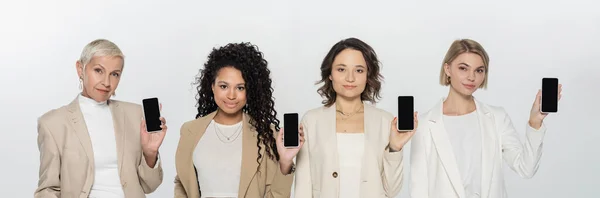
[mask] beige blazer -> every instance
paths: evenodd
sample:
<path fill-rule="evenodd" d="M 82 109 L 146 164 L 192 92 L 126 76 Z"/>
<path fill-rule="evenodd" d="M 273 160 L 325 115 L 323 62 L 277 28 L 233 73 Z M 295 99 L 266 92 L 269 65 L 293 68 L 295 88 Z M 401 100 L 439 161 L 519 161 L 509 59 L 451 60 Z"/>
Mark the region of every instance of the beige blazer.
<path fill-rule="evenodd" d="M 284 176 L 280 171 L 278 162 L 267 157 L 263 146 L 261 152 L 262 156 L 260 167 L 257 161 L 258 154 L 257 139 L 257 133 L 250 124 L 250 116 L 245 113 L 243 117 L 242 148 L 242 160 L 241 175 L 238 193 L 238 198 L 255 198 L 270 197 L 268 198 L 290 197 L 291 186 L 293 181 L 293 175 Z M 175 179 L 175 188 L 174 193 L 176 198 L 200 198 L 200 191 L 197 179 L 197 173 L 193 161 L 193 151 L 210 123 L 216 114 L 216 111 L 209 115 L 184 123 L 181 129 L 180 139 L 176 153 L 176 169 L 177 175 Z M 211 160 L 219 160 L 217 159 L 207 159 L 205 163 L 210 163 Z"/>
<path fill-rule="evenodd" d="M 345 173 L 339 173 L 339 159 L 337 150 L 336 121 L 335 104 L 330 107 L 322 107 L 308 111 L 302 119 L 306 141 L 296 158 L 295 187 L 295 198 L 309 198 L 313 197 L 334 198 L 339 197 L 339 177 Z M 360 186 L 360 197 L 369 198 L 394 197 L 400 192 L 403 182 L 403 151 L 390 153 L 388 148 L 391 122 L 394 118 L 392 114 L 365 103 L 364 108 L 364 132 L 365 141 Z"/>
<path fill-rule="evenodd" d="M 508 197 L 504 183 L 503 170 L 506 165 L 524 178 L 531 178 L 537 171 L 542 153 L 542 142 L 546 129 L 544 125 L 538 130 L 532 128 L 527 124 L 525 142 L 521 142 L 516 130 L 513 125 L 511 120 L 503 108 L 484 104 L 485 103 L 475 100 L 480 130 L 482 134 L 481 193 L 481 198 L 503 198 Z M 443 123 L 443 99 L 428 112 L 423 114 L 417 131 L 411 141 L 411 150 L 410 193 L 412 198 L 458 198 L 465 197 L 465 191 L 451 143 Z"/>
<path fill-rule="evenodd" d="M 66 106 L 49 111 L 38 119 L 38 145 L 40 153 L 40 165 L 38 186 L 33 195 L 37 198 L 51 198 L 55 197 L 72 198 L 78 197 L 87 198 L 94 182 L 94 153 L 84 119 L 77 99 Z M 127 198 L 144 198 L 146 193 L 151 193 L 162 183 L 163 172 L 159 161 L 154 168 L 150 168 L 146 163 L 142 153 L 140 138 L 140 122 L 142 118 L 142 110 L 140 105 L 110 99 L 109 104 L 113 117 L 118 155 L 118 166 L 122 187 Z"/>

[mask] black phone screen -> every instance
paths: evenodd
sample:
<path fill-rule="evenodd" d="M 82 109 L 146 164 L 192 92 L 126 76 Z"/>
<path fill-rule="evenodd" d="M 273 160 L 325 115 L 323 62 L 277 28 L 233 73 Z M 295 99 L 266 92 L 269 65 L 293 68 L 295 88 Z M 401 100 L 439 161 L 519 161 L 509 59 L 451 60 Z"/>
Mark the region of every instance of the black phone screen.
<path fill-rule="evenodd" d="M 398 99 L 398 112 L 397 129 L 401 131 L 410 131 L 414 130 L 414 97 L 412 96 L 399 96 Z"/>
<path fill-rule="evenodd" d="M 287 147 L 295 147 L 299 146 L 299 142 L 298 119 L 298 114 L 296 113 L 288 113 L 284 114 L 284 146 Z"/>
<path fill-rule="evenodd" d="M 144 120 L 145 118 L 146 124 L 146 128 L 148 132 L 151 132 L 158 131 L 162 130 L 160 126 L 161 126 L 160 115 L 159 103 L 157 98 L 148 98 L 143 100 Z"/>
<path fill-rule="evenodd" d="M 541 108 L 541 112 L 550 113 L 554 113 L 558 111 L 558 79 L 556 78 L 543 78 L 542 81 L 542 87 Z"/>

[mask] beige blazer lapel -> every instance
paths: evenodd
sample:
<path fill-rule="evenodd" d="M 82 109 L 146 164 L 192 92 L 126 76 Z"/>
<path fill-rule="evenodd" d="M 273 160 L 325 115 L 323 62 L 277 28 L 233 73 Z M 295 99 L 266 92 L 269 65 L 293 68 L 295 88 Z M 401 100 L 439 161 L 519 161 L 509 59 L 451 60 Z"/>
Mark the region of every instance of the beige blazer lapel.
<path fill-rule="evenodd" d="M 336 111 L 335 107 L 335 103 L 332 105 L 324 109 L 324 116 L 320 119 L 324 121 L 323 123 L 325 127 L 324 126 L 325 131 L 318 131 L 321 135 L 322 140 L 324 144 L 325 145 L 330 146 L 325 150 L 328 151 L 337 151 L 337 139 L 336 132 L 337 134 L 336 121 Z M 337 152 L 335 152 L 336 154 L 334 155 L 335 159 L 338 159 Z M 321 129 L 321 127 L 318 128 Z"/>
<path fill-rule="evenodd" d="M 196 147 L 199 141 L 205 132 L 207 127 L 213 119 L 216 114 L 216 111 L 206 116 L 202 119 L 199 119 L 198 122 L 192 122 L 192 126 L 189 126 L 187 133 L 183 133 L 180 135 L 185 135 L 191 138 L 184 138 L 180 144 L 181 147 L 176 154 L 178 162 L 176 164 L 177 168 L 180 172 L 178 176 L 182 184 L 190 197 L 199 197 L 200 190 L 198 184 L 198 180 L 194 164 L 193 163 L 193 154 Z"/>
<path fill-rule="evenodd" d="M 432 109 L 431 115 L 428 121 L 431 125 L 430 130 L 429 128 L 436 149 L 440 159 L 453 186 L 459 197 L 465 197 L 464 185 L 460 176 L 452 146 L 444 126 L 442 117 L 443 115 L 443 100 Z"/>
<path fill-rule="evenodd" d="M 199 120 L 189 127 L 187 134 L 181 134 L 184 135 L 189 135 L 193 138 L 182 139 L 186 141 L 181 143 L 180 142 L 181 148 L 176 155 L 181 155 L 181 157 L 177 157 L 178 161 L 177 165 L 177 169 L 182 171 L 178 176 L 186 191 L 190 196 L 194 196 L 201 190 L 197 184 L 197 177 L 193 161 L 193 152 L 206 130 L 211 121 L 212 121 L 217 113 L 216 111 Z M 250 188 L 250 184 L 255 177 L 257 173 L 259 165 L 257 161 L 258 154 L 256 145 L 257 141 L 257 134 L 254 128 L 251 124 L 251 119 L 249 115 L 245 114 L 243 115 L 242 132 L 242 165 L 240 175 L 240 181 L 238 191 L 238 197 L 245 197 Z M 263 159 L 267 157 L 265 153 L 265 148 L 263 145 L 261 152 Z"/>
<path fill-rule="evenodd" d="M 257 140 L 257 133 L 254 129 L 254 127 L 250 124 L 251 120 L 250 116 L 246 114 L 243 115 L 242 132 L 242 162 L 238 195 L 238 197 L 245 197 L 246 193 L 248 192 L 250 183 L 253 179 L 258 171 L 257 169 L 259 165 L 257 161 L 258 155 L 257 146 L 256 148 Z M 264 145 L 263 144 L 261 151 L 262 159 L 267 158 Z"/>
<path fill-rule="evenodd" d="M 315 130 L 315 137 L 311 138 L 310 141 L 311 151 L 316 151 L 310 159 L 321 160 L 324 164 L 314 165 L 310 165 L 316 170 L 311 174 L 319 173 L 327 175 L 332 175 L 333 172 L 339 171 L 339 159 L 337 149 L 336 122 L 336 113 L 335 104 L 328 107 L 325 106 L 321 108 L 316 116 L 318 121 L 313 130 Z M 318 179 L 313 181 L 312 185 L 321 188 L 328 186 L 338 186 L 338 180 L 333 179 L 333 180 Z M 330 189 L 321 189 L 320 197 L 337 197 L 339 188 L 335 187 Z M 318 177 L 321 178 L 320 174 Z"/>
<path fill-rule="evenodd" d="M 376 134 L 380 134 L 380 123 L 376 120 L 371 119 L 373 114 L 375 114 L 375 112 L 373 112 L 373 107 L 363 102 L 364 108 L 364 125 L 363 127 L 365 140 L 364 144 L 366 150 L 368 147 L 366 146 L 370 145 L 371 139 L 376 138 L 372 135 Z"/>
<path fill-rule="evenodd" d="M 324 148 L 317 148 L 324 153 L 323 159 L 327 161 L 331 160 L 332 163 L 335 170 L 339 170 L 339 158 L 337 150 L 338 150 L 337 143 L 338 145 L 337 139 L 336 116 L 336 105 L 335 103 L 328 107 L 324 108 L 324 113 L 322 118 L 320 119 L 324 121 L 318 123 L 323 125 L 316 128 L 325 130 L 316 132 L 321 135 L 319 135 L 319 139 L 315 141 Z M 328 169 L 323 171 L 329 171 Z"/>
<path fill-rule="evenodd" d="M 371 155 L 375 154 L 379 152 L 377 147 L 381 132 L 382 131 L 380 117 L 374 115 L 377 114 L 375 107 L 370 105 L 363 101 L 364 109 L 364 147 L 363 156 L 362 167 L 366 167 L 361 169 L 361 183 L 367 179 L 368 172 L 369 168 L 365 168 L 371 165 L 369 162 Z"/>
<path fill-rule="evenodd" d="M 91 140 L 87 129 L 83 115 L 80 109 L 78 97 L 68 105 L 67 108 L 69 112 L 68 118 L 70 124 L 73 128 L 83 148 L 88 159 L 89 163 L 92 167 L 93 172 L 94 158 L 93 150 Z"/>
<path fill-rule="evenodd" d="M 119 174 L 121 175 L 122 171 L 122 167 L 124 159 L 125 149 L 126 144 L 125 142 L 127 134 L 125 131 L 124 126 L 126 126 L 124 114 L 123 110 L 120 108 L 118 103 L 113 101 L 108 100 L 108 104 L 112 115 L 115 135 L 118 158 L 118 164 Z"/>
<path fill-rule="evenodd" d="M 486 197 L 489 195 L 489 191 L 491 187 L 491 181 L 494 173 L 495 167 L 496 154 L 498 153 L 499 143 L 495 127 L 493 114 L 479 101 L 475 100 L 476 107 L 478 112 L 478 116 L 480 127 L 480 131 L 482 135 L 481 171 L 482 175 L 481 185 L 482 197 Z"/>

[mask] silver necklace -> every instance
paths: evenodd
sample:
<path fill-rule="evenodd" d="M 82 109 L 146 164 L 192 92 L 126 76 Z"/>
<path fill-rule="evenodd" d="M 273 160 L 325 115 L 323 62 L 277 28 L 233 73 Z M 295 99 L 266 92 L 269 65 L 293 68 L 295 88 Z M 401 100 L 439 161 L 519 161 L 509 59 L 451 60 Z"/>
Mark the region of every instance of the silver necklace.
<path fill-rule="evenodd" d="M 235 130 L 237 131 L 230 136 L 229 137 L 223 134 L 223 132 L 217 127 L 219 126 L 215 124 L 214 129 L 215 127 L 215 132 L 220 141 L 224 143 L 229 143 L 234 141 L 238 138 L 241 133 L 241 128 L 243 124 L 239 124 L 241 125 L 237 127 L 239 128 Z M 226 141 L 222 139 L 219 135 L 219 134 L 227 139 Z M 232 141 L 231 139 L 234 135 L 235 137 Z"/>

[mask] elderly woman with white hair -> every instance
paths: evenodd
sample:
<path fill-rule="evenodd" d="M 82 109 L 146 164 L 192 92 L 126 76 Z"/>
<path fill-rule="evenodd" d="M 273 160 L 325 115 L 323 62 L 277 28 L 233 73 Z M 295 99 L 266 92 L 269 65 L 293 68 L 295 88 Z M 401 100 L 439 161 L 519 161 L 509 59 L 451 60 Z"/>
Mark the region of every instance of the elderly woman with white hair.
<path fill-rule="evenodd" d="M 162 183 L 163 175 L 158 151 L 167 130 L 165 118 L 160 117 L 162 131 L 154 133 L 147 133 L 141 105 L 111 99 L 117 88 L 123 71 L 124 61 L 124 56 L 119 47 L 109 40 L 97 39 L 85 46 L 80 58 L 76 63 L 77 72 L 80 82 L 81 93 L 69 104 L 46 113 L 38 119 L 38 145 L 40 153 L 40 162 L 38 186 L 34 194 L 35 198 L 66 197 L 91 197 L 114 198 L 133 197 L 138 198 L 154 191 Z"/>

